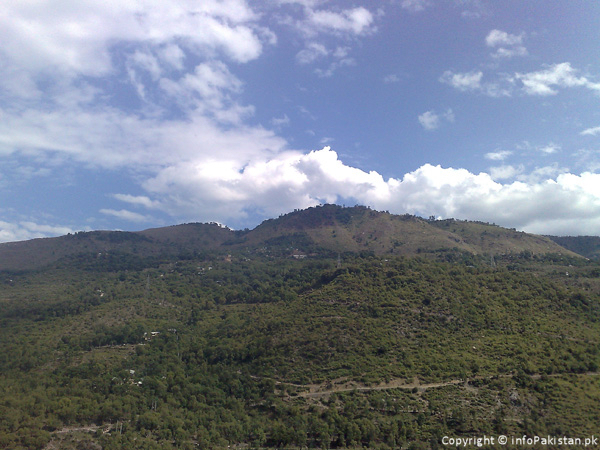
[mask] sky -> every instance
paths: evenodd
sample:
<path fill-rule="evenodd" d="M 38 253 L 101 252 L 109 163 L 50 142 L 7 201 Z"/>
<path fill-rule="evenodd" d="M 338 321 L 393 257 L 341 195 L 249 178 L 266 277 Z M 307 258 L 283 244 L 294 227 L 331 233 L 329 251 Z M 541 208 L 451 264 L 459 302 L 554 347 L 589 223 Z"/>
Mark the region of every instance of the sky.
<path fill-rule="evenodd" d="M 104 229 L 132 231 L 190 222 L 218 222 L 234 229 L 253 228 L 266 219 L 319 204 L 364 205 L 392 213 L 483 221 L 538 234 L 600 236 L 600 2 L 539 0 L 392 0 L 370 1 L 284 0 L 104 0 L 2 0 L 0 8 L 0 242 L 61 235 L 71 232 Z"/>

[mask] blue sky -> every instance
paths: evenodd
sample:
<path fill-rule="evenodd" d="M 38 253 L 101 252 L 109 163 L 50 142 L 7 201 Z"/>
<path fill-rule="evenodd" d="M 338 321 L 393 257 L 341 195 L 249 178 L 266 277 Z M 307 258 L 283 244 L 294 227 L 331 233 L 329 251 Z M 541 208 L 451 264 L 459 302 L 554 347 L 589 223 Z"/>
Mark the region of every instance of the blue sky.
<path fill-rule="evenodd" d="M 58 235 L 80 230 L 107 229 L 137 230 L 185 222 L 219 222 L 236 229 L 255 226 L 266 218 L 322 203 L 361 204 L 393 213 L 487 221 L 535 233 L 569 235 L 600 234 L 600 3 L 593 1 L 390 0 L 377 2 L 309 0 L 127 1 L 4 0 L 0 5 L 0 198 L 0 242 Z"/>

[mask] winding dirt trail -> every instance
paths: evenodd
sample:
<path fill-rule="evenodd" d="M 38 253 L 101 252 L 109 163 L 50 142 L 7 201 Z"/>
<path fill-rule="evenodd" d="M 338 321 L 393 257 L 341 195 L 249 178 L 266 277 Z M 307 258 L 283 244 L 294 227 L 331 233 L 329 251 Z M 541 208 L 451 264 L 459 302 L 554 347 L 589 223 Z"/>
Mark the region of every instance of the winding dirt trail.
<path fill-rule="evenodd" d="M 334 381 L 326 384 L 320 384 L 300 385 L 281 382 L 275 384 L 292 386 L 307 389 L 308 391 L 298 393 L 296 396 L 306 398 L 316 398 L 325 397 L 335 393 L 343 392 L 364 391 L 362 392 L 395 389 L 399 389 L 412 390 L 416 388 L 420 391 L 454 385 L 459 385 L 464 384 L 466 387 L 471 381 L 489 380 L 495 377 L 500 378 L 513 378 L 516 374 L 503 374 L 492 376 L 481 376 L 464 379 L 454 379 L 442 382 L 428 383 L 422 383 L 415 377 L 412 382 L 405 379 L 395 379 L 388 382 L 373 386 L 369 386 L 352 381 L 338 384 Z M 600 372 L 588 372 L 577 375 L 600 376 Z M 530 375 L 532 379 L 539 379 L 543 376 L 540 374 Z M 548 374 L 547 377 L 556 377 L 566 375 L 564 374 Z"/>
<path fill-rule="evenodd" d="M 404 379 L 398 379 L 385 383 L 374 386 L 368 386 L 353 382 L 344 383 L 339 385 L 331 385 L 331 383 L 324 385 L 305 385 L 304 388 L 309 388 L 308 392 L 298 393 L 298 397 L 311 398 L 318 398 L 328 396 L 334 393 L 360 391 L 371 391 L 395 389 L 400 389 L 411 390 L 416 388 L 420 391 L 435 388 L 466 383 L 469 381 L 455 379 L 443 382 L 431 383 L 421 383 L 416 377 L 411 383 Z"/>

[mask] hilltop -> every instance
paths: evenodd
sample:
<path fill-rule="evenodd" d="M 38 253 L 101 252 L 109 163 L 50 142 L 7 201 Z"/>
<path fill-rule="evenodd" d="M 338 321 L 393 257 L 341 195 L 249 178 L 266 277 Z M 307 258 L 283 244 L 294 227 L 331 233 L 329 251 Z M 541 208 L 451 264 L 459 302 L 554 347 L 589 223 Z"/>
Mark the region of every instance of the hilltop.
<path fill-rule="evenodd" d="M 152 229 L 137 232 L 105 231 L 80 232 L 59 237 L 0 244 L 0 270 L 25 270 L 38 269 L 65 258 L 80 255 L 128 255 L 142 258 L 153 257 L 172 257 L 210 251 L 233 252 L 254 252 L 259 250 L 281 255 L 296 251 L 302 254 L 322 253 L 369 252 L 378 255 L 413 255 L 454 251 L 493 256 L 526 252 L 535 255 L 559 253 L 574 257 L 574 252 L 566 249 L 548 237 L 529 234 L 485 223 L 453 220 L 427 220 L 411 215 L 395 215 L 359 206 L 347 208 L 335 205 L 323 205 L 293 212 L 268 220 L 251 230 L 235 231 L 214 223 L 208 224 L 192 223 Z"/>

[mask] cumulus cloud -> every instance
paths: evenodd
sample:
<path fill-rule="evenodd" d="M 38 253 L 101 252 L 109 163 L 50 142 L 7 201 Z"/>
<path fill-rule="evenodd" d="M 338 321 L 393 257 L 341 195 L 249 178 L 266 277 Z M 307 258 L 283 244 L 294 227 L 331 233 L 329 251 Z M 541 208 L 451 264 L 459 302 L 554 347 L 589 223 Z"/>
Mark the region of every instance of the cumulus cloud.
<path fill-rule="evenodd" d="M 349 33 L 355 35 L 365 34 L 373 31 L 373 27 L 374 18 L 371 12 L 363 7 L 355 7 L 357 8 L 348 9 L 338 12 L 323 10 L 308 10 L 307 24 L 312 28 L 316 30 L 338 33 Z"/>
<path fill-rule="evenodd" d="M 440 115 L 432 110 L 426 112 L 418 116 L 419 123 L 422 125 L 425 130 L 430 131 L 437 129 L 441 124 L 441 119 L 444 119 L 449 122 L 454 122 L 455 118 L 454 112 L 450 109 L 448 109 Z"/>
<path fill-rule="evenodd" d="M 440 124 L 440 120 L 439 116 L 432 111 L 428 111 L 418 116 L 418 120 L 425 130 L 431 131 L 438 128 Z"/>
<path fill-rule="evenodd" d="M 588 89 L 600 94 L 600 83 L 592 81 L 587 77 L 578 75 L 578 71 L 567 62 L 549 66 L 539 71 L 523 73 L 507 74 L 498 74 L 494 82 L 483 82 L 483 72 L 477 71 L 458 73 L 449 70 L 444 72 L 439 81 L 464 92 L 478 92 L 493 97 L 511 96 L 517 86 L 517 81 L 521 82 L 523 92 L 528 95 L 541 96 L 557 95 L 559 88 L 567 88 L 580 87 Z"/>
<path fill-rule="evenodd" d="M 559 92 L 555 89 L 557 88 L 583 87 L 600 93 L 600 83 L 594 82 L 583 76 L 577 76 L 577 70 L 572 67 L 570 63 L 566 62 L 549 66 L 545 69 L 539 71 L 526 73 L 517 73 L 515 77 L 522 82 L 525 93 L 529 95 L 537 95 L 542 96 L 555 95 Z"/>
<path fill-rule="evenodd" d="M 494 29 L 487 35 L 486 39 L 486 43 L 489 47 L 508 46 L 513 46 L 522 44 L 523 35 L 514 35 L 500 30 Z"/>
<path fill-rule="evenodd" d="M 600 134 L 600 126 L 596 127 L 594 127 L 586 129 L 579 134 L 583 135 L 587 135 L 594 136 Z"/>
<path fill-rule="evenodd" d="M 488 47 L 491 47 L 496 49 L 494 53 L 492 53 L 492 57 L 497 58 L 509 58 L 515 56 L 526 56 L 528 53 L 526 48 L 522 44 L 523 38 L 523 34 L 517 35 L 511 34 L 494 28 L 487 36 L 485 40 Z"/>
<path fill-rule="evenodd" d="M 478 90 L 482 88 L 481 79 L 482 81 L 483 74 L 481 71 L 473 72 L 459 73 L 455 73 L 451 71 L 446 71 L 439 80 L 442 82 L 448 84 L 453 87 L 459 90 L 464 91 L 471 91 Z"/>
<path fill-rule="evenodd" d="M 3 31 L 2 58 L 21 70 L 13 70 L 12 75 L 20 77 L 26 76 L 28 82 L 35 83 L 34 73 L 43 73 L 49 76 L 71 77 L 80 75 L 93 76 L 109 75 L 114 68 L 114 60 L 111 54 L 113 44 L 118 41 L 133 43 L 151 42 L 164 45 L 163 58 L 176 66 L 181 63 L 182 55 L 174 46 L 176 41 L 187 46 L 189 50 L 207 55 L 222 52 L 234 61 L 245 62 L 257 58 L 262 51 L 263 44 L 255 25 L 257 17 L 244 0 L 207 0 L 195 5 L 171 0 L 150 3 L 137 1 L 127 2 L 97 2 L 90 0 L 81 0 L 76 2 L 44 1 L 21 2 L 8 0 L 0 9 L 0 27 Z M 2 71 L 5 77 L 12 74 Z"/>
<path fill-rule="evenodd" d="M 56 160 L 75 160 L 87 165 L 155 172 L 157 168 L 186 160 L 192 155 L 212 154 L 216 151 L 239 154 L 243 159 L 278 151 L 286 142 L 271 131 L 246 125 L 242 122 L 254 112 L 253 106 L 240 104 L 237 99 L 244 85 L 229 69 L 227 62 L 243 63 L 260 56 L 264 42 L 272 42 L 272 36 L 256 24 L 258 17 L 244 0 L 208 0 L 200 3 L 167 1 L 148 4 L 139 1 L 99 3 L 87 0 L 66 4 L 57 0 L 46 2 L 36 0 L 27 2 L 5 1 L 0 9 L 0 25 L 5 31 L 0 49 L 0 90 L 11 99 L 10 107 L 0 107 L 0 155 L 22 154 L 30 156 L 53 155 Z M 104 91 L 101 86 L 111 83 L 122 85 L 126 76 L 144 104 L 139 108 L 121 103 L 111 90 Z M 188 59 L 195 61 L 194 65 L 184 66 Z"/>
<path fill-rule="evenodd" d="M 443 73 L 439 80 L 441 82 L 447 84 L 460 91 L 465 92 L 477 92 L 492 97 L 506 97 L 511 95 L 513 85 L 514 81 L 512 77 L 504 75 L 500 76 L 495 82 L 483 82 L 483 71 L 475 71 L 458 73 L 448 70 Z"/>
<path fill-rule="evenodd" d="M 496 161 L 501 161 L 505 159 L 513 153 L 510 151 L 497 151 L 495 152 L 490 152 L 485 154 L 485 158 Z"/>

